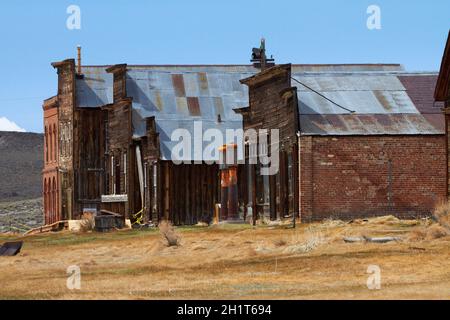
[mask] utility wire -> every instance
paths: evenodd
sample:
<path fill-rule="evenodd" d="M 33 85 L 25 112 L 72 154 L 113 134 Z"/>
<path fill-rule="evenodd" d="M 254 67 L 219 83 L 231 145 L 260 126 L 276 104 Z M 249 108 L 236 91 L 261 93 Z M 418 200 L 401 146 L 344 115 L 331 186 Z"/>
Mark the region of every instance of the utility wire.
<path fill-rule="evenodd" d="M 326 100 L 330 102 L 338 107 L 347 111 L 351 113 L 355 113 L 355 111 L 353 110 L 351 110 L 333 101 L 319 92 L 315 90 L 303 83 L 296 79 L 292 77 L 290 78 L 295 81 L 301 85 L 315 93 Z"/>
<path fill-rule="evenodd" d="M 28 97 L 24 98 L 10 98 L 0 99 L 0 102 L 11 102 L 16 101 L 33 100 L 43 100 L 46 98 L 42 97 Z"/>

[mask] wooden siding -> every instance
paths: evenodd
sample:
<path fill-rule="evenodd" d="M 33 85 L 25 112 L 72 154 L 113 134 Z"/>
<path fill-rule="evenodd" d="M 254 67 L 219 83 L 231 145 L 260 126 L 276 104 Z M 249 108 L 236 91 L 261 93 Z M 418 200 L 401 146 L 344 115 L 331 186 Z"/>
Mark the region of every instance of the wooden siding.
<path fill-rule="evenodd" d="M 243 116 L 244 130 L 252 129 L 259 130 L 270 130 L 275 129 L 279 130 L 279 169 L 277 174 L 265 178 L 260 175 L 260 165 L 245 165 L 244 170 L 250 192 L 251 198 L 246 200 L 245 206 L 250 205 L 257 218 L 265 217 L 273 220 L 299 214 L 298 175 L 298 147 L 297 134 L 299 127 L 296 87 L 291 87 L 291 66 L 287 64 L 269 68 L 249 78 L 240 81 L 249 86 L 249 107 L 235 110 Z M 249 161 L 247 152 L 247 162 Z"/>

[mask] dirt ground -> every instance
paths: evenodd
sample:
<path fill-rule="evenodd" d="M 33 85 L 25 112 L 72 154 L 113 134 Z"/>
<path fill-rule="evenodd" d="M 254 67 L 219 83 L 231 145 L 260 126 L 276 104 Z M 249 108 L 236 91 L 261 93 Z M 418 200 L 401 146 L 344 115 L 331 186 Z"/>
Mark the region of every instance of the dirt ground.
<path fill-rule="evenodd" d="M 206 227 L 187 227 L 175 229 L 181 240 L 180 246 L 167 247 L 158 230 L 138 231 L 132 230 L 118 231 L 106 234 L 94 233 L 75 233 L 64 232 L 23 237 L 24 245 L 20 254 L 13 257 L 0 257 L 0 299 L 423 299 L 450 299 L 450 238 L 449 234 L 426 236 L 424 231 L 434 227 L 430 220 L 399 220 L 393 217 L 384 217 L 367 220 L 357 220 L 352 223 L 337 221 L 326 221 L 322 223 L 297 225 L 296 230 L 288 225 L 269 226 L 225 225 Z M 400 237 L 400 241 L 378 244 L 365 242 L 355 243 L 344 243 L 343 236 L 389 236 Z M 81 271 L 81 290 L 71 290 L 67 288 L 67 268 L 72 265 L 79 266 Z M 367 284 L 369 265 L 378 265 L 381 272 L 381 289 L 369 291 Z M 13 235 L 0 235 L 0 242 L 21 238 Z"/>

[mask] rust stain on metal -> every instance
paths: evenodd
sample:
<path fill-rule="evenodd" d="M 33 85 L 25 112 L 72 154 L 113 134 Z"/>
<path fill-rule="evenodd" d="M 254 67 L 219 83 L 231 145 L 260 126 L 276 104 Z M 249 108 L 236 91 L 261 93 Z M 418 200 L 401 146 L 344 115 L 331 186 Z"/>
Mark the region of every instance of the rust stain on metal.
<path fill-rule="evenodd" d="M 187 99 L 184 97 L 177 97 L 176 100 L 177 109 L 177 113 L 183 114 L 185 115 L 189 115 L 189 112 L 187 103 Z"/>
<path fill-rule="evenodd" d="M 346 131 L 347 129 L 346 125 L 345 124 L 341 119 L 339 115 L 333 115 L 329 114 L 331 115 L 326 115 L 326 119 L 332 126 L 338 130 Z"/>
<path fill-rule="evenodd" d="M 198 78 L 201 90 L 208 90 L 208 82 L 207 77 L 205 72 L 199 72 L 198 74 Z"/>
<path fill-rule="evenodd" d="M 161 111 L 163 108 L 163 103 L 161 98 L 160 93 L 159 91 L 155 91 L 155 99 L 156 97 L 155 101 L 156 107 Z"/>
<path fill-rule="evenodd" d="M 172 74 L 172 82 L 175 92 L 176 97 L 182 97 L 186 96 L 186 93 L 184 83 L 184 79 L 183 74 Z"/>
<path fill-rule="evenodd" d="M 391 110 L 392 109 L 390 101 L 387 99 L 383 91 L 374 90 L 373 92 L 378 101 L 380 102 L 384 109 L 389 110 Z"/>
<path fill-rule="evenodd" d="M 197 97 L 187 97 L 187 101 L 189 112 L 191 116 L 200 116 L 201 114 L 200 109 L 199 102 Z"/>
<path fill-rule="evenodd" d="M 374 117 L 375 120 L 383 126 L 389 127 L 393 125 L 392 121 L 390 119 L 389 115 L 385 114 L 375 114 Z"/>

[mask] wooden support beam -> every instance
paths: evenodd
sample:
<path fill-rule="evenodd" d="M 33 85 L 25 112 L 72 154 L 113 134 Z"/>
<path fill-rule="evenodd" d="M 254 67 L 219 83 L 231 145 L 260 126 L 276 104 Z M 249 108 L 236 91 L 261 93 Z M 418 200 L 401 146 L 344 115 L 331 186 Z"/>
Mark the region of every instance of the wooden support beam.
<path fill-rule="evenodd" d="M 189 183 L 190 183 L 189 197 L 190 201 L 190 214 L 189 223 L 192 224 L 194 223 L 195 211 L 195 165 L 191 165 L 189 168 L 190 175 L 190 179 Z"/>
<path fill-rule="evenodd" d="M 258 215 L 256 201 L 256 167 L 253 163 L 249 165 L 250 177 L 251 199 L 251 201 L 253 225 L 256 225 L 256 220 L 258 219 Z"/>
<path fill-rule="evenodd" d="M 189 207 L 189 169 L 188 171 L 189 165 L 184 165 L 183 172 L 184 170 L 184 183 L 183 187 L 184 191 L 184 205 L 183 209 L 184 213 L 184 220 L 186 224 L 189 224 L 189 213 L 188 215 Z"/>
<path fill-rule="evenodd" d="M 286 155 L 284 150 L 283 149 L 280 153 L 280 206 L 280 214 L 281 218 L 284 218 L 288 209 L 287 204 L 288 206 L 287 199 L 287 190 L 286 186 L 287 184 L 286 163 Z"/>
<path fill-rule="evenodd" d="M 270 200 L 269 199 L 270 208 L 270 218 L 271 220 L 275 220 L 277 219 L 277 215 L 276 196 L 276 177 L 275 175 L 271 175 L 270 177 L 269 175 L 269 188 L 270 196 L 269 194 Z"/>
<path fill-rule="evenodd" d="M 299 204 L 300 201 L 299 196 L 299 170 L 298 149 L 298 143 L 295 143 L 292 148 L 292 154 L 293 156 L 292 160 L 294 184 L 294 211 L 295 219 L 300 219 L 300 215 Z"/>
<path fill-rule="evenodd" d="M 170 184 L 170 180 L 169 163 L 165 161 L 164 170 L 164 218 L 165 220 L 169 220 L 170 210 L 169 203 L 170 205 L 170 188 L 169 190 Z"/>

